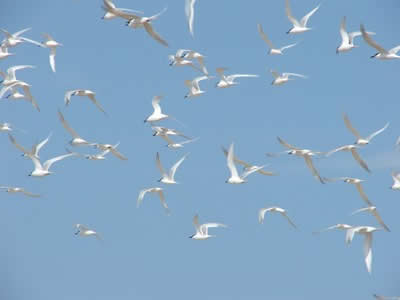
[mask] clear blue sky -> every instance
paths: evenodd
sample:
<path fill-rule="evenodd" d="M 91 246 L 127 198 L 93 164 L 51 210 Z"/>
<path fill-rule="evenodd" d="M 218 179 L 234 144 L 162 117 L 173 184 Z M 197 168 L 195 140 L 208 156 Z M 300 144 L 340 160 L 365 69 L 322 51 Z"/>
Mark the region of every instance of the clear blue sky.
<path fill-rule="evenodd" d="M 340 42 L 339 23 L 346 14 L 348 31 L 358 30 L 361 22 L 369 30 L 377 33 L 374 39 L 387 49 L 400 44 L 399 25 L 400 4 L 396 0 L 378 1 L 324 1 L 309 23 L 313 30 L 302 35 L 290 36 L 284 34 L 291 26 L 284 12 L 284 1 L 198 1 L 195 8 L 194 39 L 190 35 L 185 17 L 183 0 L 116 1 L 116 6 L 141 10 L 150 16 L 168 6 L 167 12 L 154 22 L 154 27 L 171 45 L 166 48 L 154 41 L 143 31 L 126 27 L 123 20 L 102 21 L 101 1 L 76 0 L 54 1 L 5 0 L 0 3 L 0 27 L 13 32 L 32 26 L 26 37 L 41 41 L 41 33 L 46 32 L 65 45 L 57 50 L 55 75 L 50 69 L 47 50 L 28 44 L 11 49 L 16 56 L 0 61 L 1 71 L 18 64 L 33 64 L 36 69 L 19 71 L 16 76 L 32 85 L 32 93 L 41 107 L 40 114 L 25 102 L 0 101 L 0 122 L 9 122 L 28 133 L 14 132 L 16 139 L 27 147 L 53 132 L 52 138 L 39 154 L 45 160 L 65 152 L 64 146 L 71 138 L 58 121 L 57 109 L 61 109 L 71 126 L 87 140 L 112 144 L 120 142 L 119 150 L 130 159 L 124 162 L 110 155 L 103 162 L 75 158 L 56 163 L 51 176 L 42 179 L 27 177 L 34 167 L 9 141 L 6 133 L 2 133 L 0 184 L 23 187 L 44 197 L 36 199 L 2 193 L 0 211 L 1 241 L 0 246 L 0 299 L 80 300 L 177 299 L 209 300 L 254 299 L 353 299 L 357 300 L 372 299 L 372 294 L 400 295 L 399 268 L 400 194 L 387 188 L 393 183 L 389 172 L 400 169 L 400 154 L 393 148 L 400 131 L 398 90 L 400 61 L 379 61 L 368 58 L 376 52 L 357 37 L 358 49 L 336 56 L 335 51 Z M 316 160 L 315 164 L 322 175 L 330 177 L 347 176 L 365 179 L 364 189 L 392 231 L 374 233 L 372 275 L 366 272 L 363 254 L 363 237 L 357 235 L 350 247 L 344 243 L 344 232 L 328 232 L 316 237 L 310 232 L 339 223 L 376 226 L 375 218 L 367 214 L 349 215 L 365 205 L 354 187 L 340 182 L 322 185 L 313 178 L 301 158 L 289 156 L 268 159 L 264 153 L 283 150 L 276 140 L 277 135 L 297 146 L 324 152 L 355 140 L 345 127 L 341 115 L 346 111 L 354 125 L 364 136 L 390 122 L 390 127 L 359 152 L 372 169 L 371 175 L 361 169 L 348 153 L 338 153 L 327 159 Z M 199 75 L 192 68 L 170 68 L 167 57 L 179 48 L 194 49 L 205 55 L 207 68 L 214 74 L 216 67 L 229 67 L 229 72 L 259 74 L 259 78 L 240 79 L 238 86 L 224 90 L 214 88 L 216 80 L 201 82 L 206 94 L 190 101 L 183 98 L 187 91 L 183 81 Z M 152 111 L 151 98 L 160 94 L 165 96 L 161 103 L 163 110 L 183 122 L 186 128 L 171 120 L 159 124 L 180 130 L 200 140 L 176 151 L 167 148 L 143 121 Z M 247 184 L 236 186 L 224 183 L 229 174 L 221 147 L 234 142 L 237 157 L 255 164 L 270 164 L 269 169 L 280 173 L 275 177 L 251 175 Z M 143 188 L 157 186 L 160 175 L 154 162 L 157 150 L 165 167 L 169 167 L 186 153 L 191 152 L 176 174 L 179 185 L 163 186 L 172 215 L 167 217 L 155 195 L 147 195 L 142 206 L 136 209 L 137 194 Z M 193 233 L 192 218 L 198 212 L 201 221 L 226 223 L 230 228 L 212 230 L 217 238 L 197 242 L 188 238 Z M 67 109 L 63 105 L 65 91 L 78 88 L 91 89 L 109 114 L 108 119 L 86 99 L 75 98 Z M 301 42 L 282 56 L 270 56 L 257 31 L 257 23 L 261 23 L 265 31 L 276 45 Z M 279 215 L 267 215 L 264 225 L 258 224 L 257 215 L 260 208 L 273 205 L 282 206 L 300 229 L 296 231 Z M 271 69 L 308 75 L 308 80 L 298 79 L 280 87 L 271 86 Z M 98 231 L 104 238 L 104 242 L 75 236 L 74 223 L 84 224 Z M 320 2 L 292 0 L 293 14 L 300 18 Z M 94 149 L 78 148 L 82 154 Z"/>

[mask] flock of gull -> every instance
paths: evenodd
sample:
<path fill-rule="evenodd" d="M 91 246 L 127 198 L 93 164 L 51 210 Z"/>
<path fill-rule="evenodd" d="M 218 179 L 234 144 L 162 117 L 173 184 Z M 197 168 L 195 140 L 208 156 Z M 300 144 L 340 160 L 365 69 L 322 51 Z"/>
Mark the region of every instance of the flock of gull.
<path fill-rule="evenodd" d="M 374 233 L 382 230 L 390 232 L 389 228 L 384 222 L 377 208 L 370 200 L 363 190 L 363 179 L 347 177 L 329 178 L 321 176 L 313 161 L 313 157 L 328 157 L 340 151 L 350 152 L 355 161 L 367 172 L 372 172 L 359 154 L 374 138 L 388 128 L 389 123 L 367 136 L 363 136 L 352 124 L 348 116 L 344 112 L 343 117 L 345 126 L 355 136 L 355 142 L 324 152 L 320 152 L 293 146 L 280 137 L 277 137 L 279 143 L 285 150 L 278 153 L 267 153 L 267 156 L 274 157 L 283 154 L 295 155 L 303 158 L 312 175 L 322 184 L 339 181 L 354 185 L 366 206 L 357 210 L 352 214 L 369 213 L 380 226 L 354 226 L 346 224 L 337 224 L 313 233 L 320 233 L 331 229 L 345 230 L 345 242 L 350 244 L 356 233 L 364 237 L 364 257 L 367 270 L 371 274 L 372 260 L 372 238 Z M 20 144 L 12 133 L 8 133 L 9 140 L 22 154 L 33 162 L 34 168 L 28 176 L 43 177 L 52 174 L 51 168 L 53 164 L 70 157 L 81 157 L 91 160 L 105 160 L 108 153 L 123 161 L 128 158 L 117 150 L 120 144 L 105 144 L 86 140 L 74 130 L 59 109 L 58 116 L 61 124 L 72 137 L 68 144 L 72 147 L 92 147 L 100 151 L 94 154 L 82 154 L 67 148 L 65 153 L 43 161 L 39 155 L 40 150 L 49 142 L 51 135 L 29 148 Z M 124 19 L 127 26 L 136 29 L 143 28 L 152 39 L 168 48 L 168 42 L 154 29 L 153 24 L 167 9 L 165 8 L 155 15 L 148 17 L 141 16 L 144 12 L 122 8 L 117 8 L 111 0 L 103 0 L 104 20 L 117 19 Z M 168 56 L 171 67 L 188 66 L 200 73 L 195 79 L 183 81 L 189 90 L 185 98 L 199 97 L 205 93 L 200 87 L 200 81 L 216 78 L 210 75 L 205 63 L 205 56 L 193 50 L 180 49 L 174 54 Z M 153 111 L 143 122 L 150 124 L 154 136 L 159 136 L 167 143 L 167 147 L 173 149 L 182 148 L 187 144 L 199 140 L 174 129 L 158 126 L 159 122 L 168 118 L 179 121 L 163 112 L 160 104 L 163 96 L 154 96 L 151 103 Z M 36 68 L 31 65 L 16 65 L 8 68 L 6 72 L 0 72 L 3 79 L 1 83 L 0 98 L 7 98 L 14 101 L 21 100 L 28 101 L 39 112 L 39 106 L 31 92 L 31 85 L 16 77 L 16 71 Z M 339 31 L 343 42 L 336 48 L 337 53 L 347 52 L 360 46 L 354 44 L 354 39 L 359 36 L 370 46 L 379 51 L 370 57 L 383 60 L 398 59 L 399 46 L 387 50 L 376 43 L 371 36 L 376 34 L 367 30 L 360 24 L 360 31 L 346 32 L 346 17 L 342 18 Z M 50 50 L 49 59 L 51 70 L 56 73 L 56 49 L 63 45 L 48 34 L 44 34 L 45 41 L 39 42 L 22 36 L 31 28 L 27 28 L 12 34 L 4 29 L 0 29 L 4 36 L 0 49 L 0 60 L 15 54 L 8 51 L 22 43 L 28 43 Z M 254 173 L 269 176 L 279 175 L 274 172 L 264 170 L 265 165 L 253 165 L 236 157 L 234 151 L 234 142 L 228 148 L 222 147 L 222 151 L 226 158 L 226 162 L 230 175 L 225 182 L 231 184 L 242 184 L 247 182 L 249 176 Z M 311 16 L 318 11 L 320 6 L 316 7 L 299 20 L 294 17 L 291 10 L 289 0 L 285 0 L 285 10 L 288 19 L 293 25 L 287 34 L 300 34 L 312 29 L 307 25 Z M 160 154 L 156 152 L 155 161 L 161 175 L 159 182 L 168 185 L 177 184 L 175 176 L 178 169 L 188 156 L 188 153 L 182 157 L 167 170 L 162 166 Z M 239 84 L 236 79 L 258 77 L 254 74 L 226 74 L 227 68 L 217 67 L 216 74 L 219 78 L 215 85 L 218 88 L 230 88 Z M 65 92 L 64 100 L 66 108 L 77 95 L 91 101 L 97 109 L 107 115 L 105 110 L 96 98 L 95 92 L 87 89 L 76 89 Z M 215 222 L 200 224 L 197 213 L 193 218 L 195 233 L 189 237 L 198 240 L 204 240 L 214 236 L 209 233 L 209 228 L 221 227 L 226 229 L 227 225 Z M 258 33 L 269 48 L 269 55 L 285 55 L 287 50 L 298 45 L 296 42 L 279 48 L 274 45 L 264 31 L 261 24 L 257 24 Z M 158 194 L 162 206 L 169 216 L 170 212 L 164 194 L 164 187 L 154 186 L 140 191 L 137 200 L 138 208 L 148 193 Z M 298 228 L 283 208 L 274 206 L 260 209 L 258 215 L 259 223 L 263 224 L 266 214 L 278 213 L 285 218 L 294 229 Z M 272 85 L 282 85 L 295 78 L 308 78 L 302 74 L 292 73 L 281 73 L 271 70 L 273 78 Z M 185 9 L 190 33 L 194 36 L 194 18 L 195 0 L 186 0 Z M 91 236 L 102 238 L 96 231 L 81 224 L 76 224 L 76 235 L 84 237 Z M 21 193 L 30 197 L 40 197 L 40 195 L 29 192 L 21 187 L 1 186 L 7 193 Z M 391 188 L 400 191 L 400 173 L 393 172 L 392 177 L 394 182 Z M 11 132 L 15 127 L 8 123 L 1 123 L 0 130 Z M 400 297 L 387 297 L 374 295 L 376 299 L 400 299 Z M 239 165 L 243 167 L 242 171 L 237 170 Z M 400 144 L 400 138 L 396 145 Z"/>

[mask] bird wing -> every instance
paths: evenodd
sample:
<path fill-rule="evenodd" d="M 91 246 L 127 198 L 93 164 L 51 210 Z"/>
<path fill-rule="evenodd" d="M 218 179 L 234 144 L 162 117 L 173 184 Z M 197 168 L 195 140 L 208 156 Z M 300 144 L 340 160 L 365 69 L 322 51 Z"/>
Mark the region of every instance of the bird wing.
<path fill-rule="evenodd" d="M 376 209 L 372 211 L 372 213 L 380 225 L 382 225 L 386 231 L 390 232 L 390 230 L 387 225 L 383 222 L 383 220 L 379 214 L 377 210 L 378 209 Z"/>
<path fill-rule="evenodd" d="M 34 145 L 34 154 L 38 155 L 38 154 L 40 150 L 49 140 L 52 134 L 51 132 L 48 137 L 41 142 L 36 145 Z"/>
<path fill-rule="evenodd" d="M 145 29 L 151 37 L 152 37 L 157 41 L 163 45 L 167 47 L 168 47 L 168 43 L 163 39 L 162 39 L 160 35 L 155 31 L 150 23 L 144 23 L 144 27 Z"/>
<path fill-rule="evenodd" d="M 163 10 L 156 14 L 148 18 L 152 21 L 156 19 L 164 13 L 167 9 L 167 8 L 166 6 Z"/>
<path fill-rule="evenodd" d="M 53 72 L 56 72 L 55 63 L 56 47 L 52 47 L 50 50 L 49 59 L 50 65 Z"/>
<path fill-rule="evenodd" d="M 169 176 L 171 179 L 174 179 L 175 174 L 177 169 L 183 161 L 184 161 L 188 154 L 185 155 L 171 167 L 170 171 Z"/>
<path fill-rule="evenodd" d="M 360 25 L 360 30 L 364 39 L 364 41 L 368 43 L 370 46 L 374 48 L 379 52 L 383 54 L 388 54 L 388 52 L 387 50 L 383 48 L 374 41 L 372 39 L 369 34 L 365 31 L 365 28 L 363 24 Z"/>
<path fill-rule="evenodd" d="M 232 81 L 236 78 L 247 77 L 259 77 L 259 75 L 247 74 L 231 74 L 233 75 L 226 76 L 226 80 L 228 81 Z"/>
<path fill-rule="evenodd" d="M 19 150 L 28 155 L 32 155 L 32 153 L 28 151 L 19 144 L 16 141 L 14 137 L 10 134 L 8 134 L 10 140 Z"/>
<path fill-rule="evenodd" d="M 345 125 L 353 134 L 357 139 L 361 139 L 361 135 L 359 133 L 352 125 L 346 113 L 343 114 L 343 119 L 345 123 Z"/>
<path fill-rule="evenodd" d="M 28 38 L 22 37 L 19 38 L 24 41 L 35 45 L 40 47 L 45 48 L 45 45 L 41 43 Z"/>
<path fill-rule="evenodd" d="M 258 31 L 261 37 L 270 48 L 273 49 L 275 48 L 273 44 L 268 38 L 266 34 L 264 32 L 261 24 L 257 24 Z"/>
<path fill-rule="evenodd" d="M 393 48 L 388 51 L 390 54 L 396 54 L 400 49 L 400 45 L 398 46 L 397 46 Z"/>
<path fill-rule="evenodd" d="M 264 219 L 265 215 L 265 214 L 268 210 L 268 208 L 262 208 L 259 210 L 258 219 L 259 223 L 262 224 L 263 224 Z"/>
<path fill-rule="evenodd" d="M 47 33 L 42 33 L 42 34 L 48 41 L 53 40 L 54 42 L 54 38 Z"/>
<path fill-rule="evenodd" d="M 197 60 L 200 66 L 203 73 L 207 75 L 209 74 L 207 69 L 204 63 L 204 58 L 203 56 L 199 56 L 198 55 Z M 213 76 L 209 77 L 207 78 L 212 78 Z"/>
<path fill-rule="evenodd" d="M 287 148 L 294 150 L 300 150 L 300 148 L 297 148 L 289 144 L 279 137 L 277 137 L 278 140 L 280 144 Z"/>
<path fill-rule="evenodd" d="M 334 153 L 345 150 L 348 148 L 348 145 L 343 145 L 345 146 L 341 146 L 330 151 L 325 154 L 325 156 L 329 156 Z"/>
<path fill-rule="evenodd" d="M 369 135 L 366 139 L 369 141 L 370 141 L 377 135 L 384 131 L 389 125 L 389 123 L 387 123 L 384 127 Z"/>
<path fill-rule="evenodd" d="M 194 5 L 196 1 L 197 0 L 186 0 L 185 3 L 185 12 L 187 19 L 189 27 L 190 32 L 192 36 L 194 35 L 193 30 L 194 12 Z"/>
<path fill-rule="evenodd" d="M 163 177 L 164 175 L 165 177 L 166 173 L 165 170 L 162 165 L 160 159 L 159 153 L 157 151 L 156 158 L 156 164 L 160 171 Z"/>
<path fill-rule="evenodd" d="M 364 247 L 364 249 L 365 261 L 368 272 L 371 273 L 372 254 L 372 232 L 370 232 L 365 234 Z"/>
<path fill-rule="evenodd" d="M 286 46 L 281 47 L 280 50 L 283 51 L 283 50 L 291 48 L 297 45 L 299 43 L 293 43 L 295 44 L 290 44 Z"/>
<path fill-rule="evenodd" d="M 300 21 L 301 25 L 304 27 L 308 26 L 307 25 L 307 23 L 310 17 L 319 9 L 320 5 L 319 5 L 316 7 L 303 17 Z"/>
<path fill-rule="evenodd" d="M 278 72 L 271 69 L 270 71 L 274 78 L 276 79 L 280 77 L 281 76 Z"/>
<path fill-rule="evenodd" d="M 138 196 L 137 203 L 137 207 L 139 207 L 143 201 L 143 199 L 146 193 L 150 190 L 152 189 L 144 189 L 140 191 Z"/>
<path fill-rule="evenodd" d="M 157 114 L 161 114 L 161 108 L 159 104 L 159 103 L 163 96 L 154 96 L 152 100 L 152 106 L 153 108 L 155 113 Z"/>
<path fill-rule="evenodd" d="M 68 91 L 65 93 L 64 100 L 66 106 L 70 103 L 71 97 L 77 90 L 70 90 L 72 91 Z"/>
<path fill-rule="evenodd" d="M 75 153 L 69 153 L 67 154 L 61 155 L 48 160 L 44 162 L 43 167 L 44 169 L 48 171 L 52 164 L 63 159 L 71 156 L 75 156 L 79 154 Z"/>
<path fill-rule="evenodd" d="M 14 37 L 17 37 L 26 32 L 32 29 L 30 28 L 26 28 L 24 29 L 19 31 L 11 35 Z M 6 30 L 2 30 L 3 32 Z"/>
<path fill-rule="evenodd" d="M 346 30 L 346 17 L 344 16 L 341 22 L 340 27 L 340 34 L 343 42 L 347 44 L 351 43 L 350 42 L 350 38 L 348 32 Z"/>
<path fill-rule="evenodd" d="M 35 194 L 28 192 L 24 190 L 22 190 L 22 193 L 30 197 L 33 197 L 36 198 L 41 196 L 39 194 Z"/>
<path fill-rule="evenodd" d="M 361 167 L 365 169 L 367 172 L 371 172 L 368 167 L 367 165 L 361 158 L 356 150 L 356 148 L 352 148 L 351 151 L 352 154 L 355 160 L 359 163 Z"/>
<path fill-rule="evenodd" d="M 246 168 L 242 174 L 241 173 L 241 178 L 244 179 L 250 175 L 251 174 L 260 170 L 265 167 L 264 165 L 262 166 L 253 166 L 250 168 Z"/>
<path fill-rule="evenodd" d="M 246 168 L 250 168 L 251 166 L 251 165 L 239 159 L 238 159 L 235 155 L 233 159 L 234 161 L 234 162 L 242 165 Z M 228 150 L 226 148 L 222 147 L 222 149 L 226 157 L 228 156 Z"/>
<path fill-rule="evenodd" d="M 371 208 L 369 207 L 364 207 L 366 208 L 361 208 L 351 213 L 351 215 L 354 215 L 361 212 L 367 211 Z"/>
<path fill-rule="evenodd" d="M 289 73 L 285 72 L 287 73 L 282 73 L 282 76 L 286 77 L 287 76 L 293 76 L 303 78 L 307 78 L 307 76 L 301 74 L 293 73 Z"/>
<path fill-rule="evenodd" d="M 163 134 L 161 134 L 160 137 L 166 141 L 168 145 L 175 144 L 175 142 L 171 139 L 167 136 L 169 135 Z"/>
<path fill-rule="evenodd" d="M 349 244 L 352 240 L 356 231 L 358 231 L 359 227 L 351 227 L 353 228 L 349 228 L 346 232 L 346 243 Z"/>
<path fill-rule="evenodd" d="M 220 67 L 215 69 L 217 70 L 216 71 L 223 80 L 225 80 L 225 78 L 224 71 L 228 70 L 226 69 L 228 68 Z"/>
<path fill-rule="evenodd" d="M 297 229 L 297 227 L 287 215 L 286 213 L 281 213 L 288 221 L 293 227 Z"/>
<path fill-rule="evenodd" d="M 298 21 L 298 20 L 293 17 L 290 6 L 289 0 L 286 0 L 285 3 L 285 11 L 287 16 L 289 20 L 294 26 L 301 27 L 301 25 Z"/>
<path fill-rule="evenodd" d="M 64 128 L 75 138 L 80 138 L 80 137 L 74 129 L 72 129 L 64 118 L 63 114 L 58 109 L 58 115 L 61 122 Z"/>
<path fill-rule="evenodd" d="M 392 172 L 391 174 L 394 181 L 394 182 L 399 183 L 400 183 L 400 172 Z"/>
<path fill-rule="evenodd" d="M 127 160 L 129 159 L 120 153 L 120 152 L 115 149 L 115 147 L 112 147 L 110 150 L 113 155 L 122 160 Z"/>
<path fill-rule="evenodd" d="M 232 177 L 239 177 L 239 175 L 237 171 L 236 167 L 234 163 L 234 144 L 232 143 L 229 148 L 228 154 L 227 157 L 227 165 L 230 171 Z"/>
<path fill-rule="evenodd" d="M 33 107 L 37 109 L 40 113 L 40 109 L 36 101 L 33 97 L 30 91 L 29 85 L 23 85 L 22 87 L 27 98 L 32 103 Z"/>
<path fill-rule="evenodd" d="M 360 195 L 365 202 L 370 206 L 374 205 L 370 202 L 370 201 L 365 193 L 364 193 L 361 183 L 356 183 L 355 185 Z"/>
<path fill-rule="evenodd" d="M 169 214 L 170 216 L 170 210 L 165 200 L 164 194 L 162 189 L 160 190 L 158 190 L 157 193 L 159 194 L 160 200 L 161 203 L 165 210 L 168 216 Z"/>
<path fill-rule="evenodd" d="M 309 155 L 305 155 L 304 158 L 307 165 L 311 171 L 314 177 L 316 177 L 321 183 L 325 183 L 314 166 L 312 162 L 312 160 L 310 156 Z"/>
<path fill-rule="evenodd" d="M 200 77 L 196 77 L 192 82 L 194 87 L 198 90 L 200 90 L 199 83 L 201 81 L 206 79 L 210 79 L 209 78 L 208 76 L 198 76 Z"/>
<path fill-rule="evenodd" d="M 102 112 L 106 114 L 106 112 L 103 108 L 98 102 L 95 98 L 95 95 L 93 94 L 89 94 L 88 97 Z"/>
<path fill-rule="evenodd" d="M 208 228 L 210 228 L 225 227 L 226 229 L 227 225 L 219 223 L 205 223 L 200 226 L 200 230 L 203 234 L 208 235 Z"/>
<path fill-rule="evenodd" d="M 193 218 L 193 224 L 196 230 L 196 232 L 198 232 L 199 234 L 200 231 L 199 218 L 197 213 Z"/>

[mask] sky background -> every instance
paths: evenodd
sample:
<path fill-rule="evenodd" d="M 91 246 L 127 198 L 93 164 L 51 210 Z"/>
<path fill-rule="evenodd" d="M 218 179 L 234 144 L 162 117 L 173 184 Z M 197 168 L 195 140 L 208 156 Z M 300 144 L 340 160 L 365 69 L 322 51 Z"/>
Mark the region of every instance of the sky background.
<path fill-rule="evenodd" d="M 120 142 L 119 151 L 129 158 L 124 162 L 109 154 L 105 161 L 91 161 L 80 158 L 69 158 L 53 165 L 54 174 L 45 178 L 27 177 L 34 167 L 9 141 L 6 132 L 0 133 L 2 165 L 0 172 L 0 185 L 24 186 L 29 192 L 42 194 L 41 199 L 2 193 L 0 205 L 0 299 L 80 300 L 177 299 L 272 299 L 277 300 L 300 299 L 372 299 L 373 293 L 391 296 L 400 295 L 400 217 L 400 193 L 391 190 L 391 170 L 400 170 L 400 153 L 395 150 L 395 142 L 400 133 L 398 89 L 400 61 L 379 61 L 368 58 L 377 52 L 358 37 L 355 43 L 361 47 L 337 56 L 335 49 L 340 44 L 339 25 L 343 16 L 347 16 L 347 31 L 359 30 L 360 23 L 378 34 L 373 38 L 386 49 L 400 44 L 399 21 L 400 5 L 397 0 L 375 1 L 323 1 L 321 7 L 309 20 L 310 32 L 292 36 L 285 33 L 291 26 L 284 12 L 284 1 L 198 1 L 195 6 L 194 39 L 190 35 L 185 17 L 183 0 L 116 1 L 116 6 L 144 11 L 147 17 L 169 7 L 155 23 L 154 27 L 170 45 L 168 49 L 150 38 L 144 30 L 128 28 L 121 19 L 102 20 L 102 0 L 49 1 L 7 0 L 0 3 L 0 27 L 12 32 L 32 27 L 24 36 L 41 42 L 44 31 L 64 45 L 57 50 L 55 74 L 51 71 L 48 60 L 49 50 L 24 43 L 9 51 L 17 55 L 0 61 L 1 71 L 15 65 L 30 64 L 37 68 L 18 71 L 16 77 L 32 85 L 31 91 L 41 109 L 40 114 L 27 102 L 0 101 L 0 121 L 10 123 L 26 132 L 14 130 L 12 135 L 26 148 L 52 134 L 50 141 L 40 152 L 42 161 L 64 153 L 66 144 L 71 138 L 58 120 L 57 109 L 61 109 L 67 121 L 86 140 L 112 144 Z M 345 245 L 343 231 L 334 231 L 315 236 L 311 232 L 339 223 L 378 226 L 370 214 L 349 215 L 365 205 L 354 186 L 340 182 L 322 185 L 312 177 L 302 158 L 289 156 L 269 158 L 264 153 L 284 150 L 277 140 L 278 135 L 293 145 L 319 151 L 327 151 L 355 140 L 341 119 L 344 111 L 362 135 L 367 135 L 390 122 L 390 127 L 359 152 L 373 172 L 368 175 L 346 151 L 314 161 L 322 177 L 348 176 L 365 179 L 364 189 L 392 232 L 374 232 L 372 274 L 368 274 L 364 261 L 362 236 L 356 236 L 351 245 Z M 239 85 L 228 89 L 215 89 L 216 79 L 200 82 L 205 95 L 189 100 L 183 98 L 187 91 L 184 80 L 196 78 L 200 73 L 191 68 L 168 66 L 168 56 L 180 48 L 193 49 L 205 55 L 207 68 L 214 75 L 216 67 L 228 67 L 228 73 L 258 74 L 259 78 L 239 78 Z M 161 105 L 164 112 L 178 118 L 185 126 L 172 120 L 162 121 L 159 125 L 177 129 L 199 140 L 178 150 L 168 149 L 162 139 L 153 136 L 150 126 L 142 122 L 152 111 L 151 100 L 154 95 L 164 95 Z M 221 146 L 227 147 L 235 142 L 235 154 L 241 159 L 258 165 L 269 164 L 267 170 L 277 171 L 280 176 L 268 177 L 253 173 L 243 185 L 226 184 L 229 173 Z M 197 212 L 201 222 L 221 222 L 230 227 L 211 230 L 218 237 L 204 241 L 188 239 L 194 232 L 192 218 Z M 156 152 L 160 152 L 162 164 L 169 169 L 183 154 L 190 153 L 176 173 L 177 185 L 167 186 L 156 182 L 161 177 L 155 163 Z M 63 105 L 65 91 L 79 88 L 92 90 L 109 115 L 105 116 L 87 99 L 75 96 L 68 108 Z M 166 215 L 156 195 L 147 194 L 140 209 L 135 206 L 140 189 L 162 185 L 172 215 Z M 267 47 L 257 32 L 257 22 L 278 47 L 299 41 L 297 46 L 286 51 L 284 56 L 269 56 Z M 259 208 L 277 205 L 284 208 L 300 229 L 295 230 L 280 215 L 267 215 L 263 226 L 257 220 Z M 270 69 L 307 75 L 308 79 L 297 79 L 279 87 L 273 86 Z M 300 18 L 321 2 L 312 0 L 299 1 L 291 0 L 293 15 Z M 76 222 L 84 224 L 100 233 L 104 241 L 74 236 Z M 92 148 L 76 148 L 81 154 L 96 153 Z"/>

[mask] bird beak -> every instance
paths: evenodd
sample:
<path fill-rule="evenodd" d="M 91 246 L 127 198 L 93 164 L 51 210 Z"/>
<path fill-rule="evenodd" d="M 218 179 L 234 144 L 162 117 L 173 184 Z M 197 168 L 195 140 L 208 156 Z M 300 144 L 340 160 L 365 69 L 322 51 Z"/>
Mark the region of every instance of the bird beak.
<path fill-rule="evenodd" d="M 288 34 L 290 33 L 290 30 L 289 30 L 285 33 Z"/>
<path fill-rule="evenodd" d="M 339 54 L 338 47 L 336 50 L 336 54 Z"/>
<path fill-rule="evenodd" d="M 75 235 L 78 235 L 79 233 L 79 231 L 75 232 Z"/>

